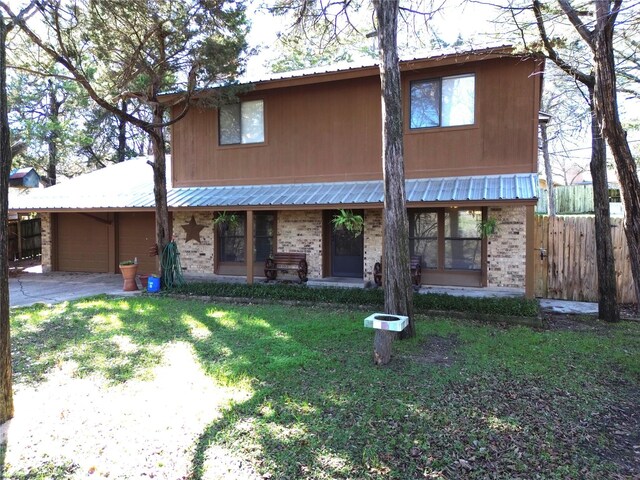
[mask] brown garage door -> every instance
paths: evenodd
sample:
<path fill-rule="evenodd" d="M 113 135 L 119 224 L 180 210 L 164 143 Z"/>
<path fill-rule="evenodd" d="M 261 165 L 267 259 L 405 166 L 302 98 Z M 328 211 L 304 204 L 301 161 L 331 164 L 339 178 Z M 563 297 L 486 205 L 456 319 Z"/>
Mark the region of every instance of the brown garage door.
<path fill-rule="evenodd" d="M 92 214 L 91 216 L 73 213 L 57 215 L 57 267 L 58 271 L 81 272 L 109 272 L 109 231 L 108 218 L 107 214 Z"/>
<path fill-rule="evenodd" d="M 137 258 L 139 264 L 138 273 L 145 274 L 157 273 L 158 269 L 157 262 L 157 257 L 149 257 L 148 253 L 151 246 L 155 244 L 155 217 L 154 213 L 138 212 L 130 213 L 118 213 L 118 239 L 119 237 L 118 261 L 131 260 Z"/>

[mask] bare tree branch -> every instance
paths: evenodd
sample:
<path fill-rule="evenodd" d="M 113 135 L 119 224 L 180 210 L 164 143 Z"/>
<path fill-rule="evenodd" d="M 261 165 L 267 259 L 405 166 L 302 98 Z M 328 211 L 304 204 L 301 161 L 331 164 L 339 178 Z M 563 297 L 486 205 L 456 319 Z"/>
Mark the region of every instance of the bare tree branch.
<path fill-rule="evenodd" d="M 594 51 L 595 45 L 593 32 L 588 29 L 580 19 L 576 10 L 569 4 L 567 0 L 558 0 L 558 3 L 565 14 L 576 30 L 579 34 L 585 41 L 590 48 Z"/>
<path fill-rule="evenodd" d="M 569 64 L 560 56 L 553 46 L 548 36 L 545 25 L 539 0 L 533 0 L 533 8 L 539 33 L 542 41 L 547 52 L 548 57 L 562 69 L 567 74 L 577 79 L 585 85 L 592 85 L 595 83 L 595 79 L 593 75 L 588 75 Z"/>

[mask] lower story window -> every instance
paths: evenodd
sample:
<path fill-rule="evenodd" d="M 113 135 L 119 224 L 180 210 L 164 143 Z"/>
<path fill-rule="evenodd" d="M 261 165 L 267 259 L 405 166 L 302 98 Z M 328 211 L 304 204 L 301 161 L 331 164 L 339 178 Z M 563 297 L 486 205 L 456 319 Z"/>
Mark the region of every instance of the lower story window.
<path fill-rule="evenodd" d="M 267 213 L 256 213 L 254 219 L 254 232 L 255 240 L 254 244 L 255 252 L 254 256 L 255 262 L 264 262 L 274 252 L 275 214 Z"/>
<path fill-rule="evenodd" d="M 482 220 L 482 211 L 479 209 L 446 209 L 444 213 L 444 269 L 469 270 L 481 270 L 481 259 L 482 243 L 481 238 L 478 234 L 478 226 Z"/>
<path fill-rule="evenodd" d="M 423 268 L 434 270 L 455 270 L 480 271 L 482 263 L 482 240 L 478 233 L 478 226 L 482 220 L 482 210 L 478 208 L 473 209 L 451 208 L 441 208 L 426 210 L 409 210 L 409 217 L 410 231 L 409 235 L 411 255 L 421 256 Z"/>
<path fill-rule="evenodd" d="M 244 212 L 236 213 L 238 222 L 231 224 L 220 225 L 218 232 L 218 258 L 220 262 L 231 262 L 242 263 L 246 261 L 246 215 Z M 263 262 L 273 253 L 273 249 L 275 234 L 275 214 L 259 212 L 254 214 L 254 262 Z"/>
<path fill-rule="evenodd" d="M 218 257 L 221 262 L 245 262 L 245 248 L 246 215 L 243 213 L 236 214 L 237 222 L 231 223 L 221 224 L 219 228 L 219 255 Z"/>

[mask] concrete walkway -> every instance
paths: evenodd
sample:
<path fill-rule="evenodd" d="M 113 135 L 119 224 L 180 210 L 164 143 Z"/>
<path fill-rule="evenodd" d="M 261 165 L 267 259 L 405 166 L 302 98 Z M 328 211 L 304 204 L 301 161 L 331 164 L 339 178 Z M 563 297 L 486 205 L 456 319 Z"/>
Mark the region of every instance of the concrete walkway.
<path fill-rule="evenodd" d="M 9 279 L 10 299 L 10 307 L 28 306 L 37 303 L 52 304 L 94 295 L 103 294 L 126 296 L 139 294 L 140 292 L 123 292 L 122 287 L 123 280 L 120 274 L 50 272 L 52 273 L 39 273 L 25 272 Z M 455 296 L 484 297 L 514 297 L 523 296 L 524 292 L 520 289 L 504 288 L 477 288 L 422 286 L 418 293 L 444 293 Z M 592 315 L 598 313 L 597 303 L 544 299 L 539 300 L 543 312 Z M 363 281 L 351 282 L 339 279 L 324 279 L 316 281 L 309 281 L 309 286 L 334 286 L 363 288 Z M 234 282 L 245 281 L 240 277 L 200 276 L 185 279 L 189 281 L 217 281 Z"/>
<path fill-rule="evenodd" d="M 135 295 L 140 292 L 126 292 L 122 291 L 123 282 L 121 274 L 81 273 L 51 272 L 53 273 L 23 273 L 15 277 L 9 278 L 10 307 L 28 306 L 38 303 L 52 304 L 74 299 L 101 294 L 122 295 Z"/>

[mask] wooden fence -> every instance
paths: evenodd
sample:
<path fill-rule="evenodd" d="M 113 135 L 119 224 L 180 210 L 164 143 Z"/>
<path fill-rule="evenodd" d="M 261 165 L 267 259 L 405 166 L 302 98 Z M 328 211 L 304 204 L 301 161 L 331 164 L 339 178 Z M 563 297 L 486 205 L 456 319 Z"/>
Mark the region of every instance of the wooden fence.
<path fill-rule="evenodd" d="M 593 216 L 558 216 L 554 217 L 536 216 L 534 240 L 537 254 L 535 261 L 535 289 L 537 297 L 583 301 L 598 301 L 597 278 L 595 225 Z M 622 218 L 611 218 L 617 285 L 617 298 L 619 303 L 634 303 L 636 300 Z M 541 256 L 541 251 L 547 255 Z"/>
<path fill-rule="evenodd" d="M 593 186 L 589 184 L 587 185 L 562 185 L 554 187 L 554 194 L 556 213 L 557 215 L 578 214 L 593 214 L 594 210 L 593 191 Z M 609 194 L 610 206 L 612 214 L 621 213 L 620 194 L 619 189 L 615 188 L 609 188 Z M 548 194 L 547 189 L 539 188 L 538 201 L 536 208 L 536 213 L 543 214 L 548 214 Z"/>
<path fill-rule="evenodd" d="M 35 257 L 41 254 L 41 225 L 40 218 L 27 219 L 29 220 L 13 221 L 9 223 L 9 240 L 8 244 L 9 256 L 9 260 L 16 260 Z M 18 233 L 19 228 L 20 234 Z"/>

